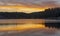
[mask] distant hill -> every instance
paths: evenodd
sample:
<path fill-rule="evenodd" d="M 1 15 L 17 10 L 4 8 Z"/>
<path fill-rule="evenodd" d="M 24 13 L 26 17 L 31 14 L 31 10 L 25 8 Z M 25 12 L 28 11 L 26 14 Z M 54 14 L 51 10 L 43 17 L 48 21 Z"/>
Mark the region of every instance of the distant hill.
<path fill-rule="evenodd" d="M 34 12 L 29 14 L 21 12 L 0 12 L 0 19 L 58 19 L 60 18 L 60 8 L 50 8 L 52 9 L 47 9 L 44 11 L 39 12 L 41 11 L 38 12 Z M 58 17 L 59 18 L 57 18 L 57 17 Z"/>

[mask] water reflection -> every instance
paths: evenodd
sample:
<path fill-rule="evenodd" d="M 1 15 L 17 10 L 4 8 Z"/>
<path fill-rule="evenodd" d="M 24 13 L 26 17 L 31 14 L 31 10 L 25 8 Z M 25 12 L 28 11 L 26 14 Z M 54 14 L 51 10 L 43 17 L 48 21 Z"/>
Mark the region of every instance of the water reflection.
<path fill-rule="evenodd" d="M 49 25 L 48 27 L 44 27 L 48 25 L 44 24 L 20 24 L 22 25 L 18 24 L 16 25 L 4 25 L 0 26 L 0 36 L 60 36 L 60 30 L 55 28 L 51 28 L 51 25 L 49 29 Z M 7 30 L 3 32 L 2 30 Z M 12 31 L 7 31 L 10 30 Z M 55 26 L 54 25 L 54 27 L 55 27 Z"/>
<path fill-rule="evenodd" d="M 30 24 L 26 24 L 28 23 L 24 24 L 14 23 L 9 24 L 11 23 L 7 24 L 9 23 L 2 24 L 1 22 L 0 26 L 0 30 L 5 30 L 3 29 L 8 30 L 10 29 L 11 31 L 11 29 L 14 30 L 18 30 L 16 29 L 20 30 L 23 29 L 21 30 L 25 29 L 38 28 L 48 28 L 46 27 L 51 28 L 59 29 L 60 27 L 60 23 L 48 23 L 40 24 L 42 23 L 38 24 L 32 24 L 34 23 Z M 11 28 L 15 28 L 13 29 Z"/>
<path fill-rule="evenodd" d="M 45 27 L 49 27 L 50 29 L 50 27 L 58 29 L 60 29 L 60 23 L 45 23 Z"/>
<path fill-rule="evenodd" d="M 41 24 L 9 24 L 7 25 L 5 24 L 3 25 L 4 24 L 0 25 L 0 30 L 4 31 L 2 30 L 6 31 L 7 29 L 8 31 L 11 30 L 25 30 L 30 29 L 41 28 L 45 28 L 45 25 Z M 2 28 L 1 29 L 1 27 L 2 27 Z"/>

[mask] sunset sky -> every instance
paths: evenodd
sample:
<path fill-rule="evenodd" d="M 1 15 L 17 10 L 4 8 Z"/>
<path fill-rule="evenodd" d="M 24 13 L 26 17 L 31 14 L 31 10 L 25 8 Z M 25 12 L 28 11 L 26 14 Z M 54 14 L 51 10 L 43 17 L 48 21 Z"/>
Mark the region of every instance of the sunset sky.
<path fill-rule="evenodd" d="M 2 10 L 11 12 L 14 11 L 23 12 L 30 13 L 31 12 L 42 11 L 48 8 L 60 7 L 60 0 L 0 0 L 0 11 L 4 11 Z"/>

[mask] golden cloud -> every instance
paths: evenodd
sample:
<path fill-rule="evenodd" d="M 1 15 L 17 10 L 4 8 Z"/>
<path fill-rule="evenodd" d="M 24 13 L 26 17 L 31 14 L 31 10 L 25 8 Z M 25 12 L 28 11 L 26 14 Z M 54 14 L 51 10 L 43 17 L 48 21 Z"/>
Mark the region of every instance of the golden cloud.
<path fill-rule="evenodd" d="M 0 11 L 3 12 L 23 12 L 28 13 L 40 11 L 43 11 L 47 8 L 38 8 L 32 7 L 20 6 L 0 6 Z"/>

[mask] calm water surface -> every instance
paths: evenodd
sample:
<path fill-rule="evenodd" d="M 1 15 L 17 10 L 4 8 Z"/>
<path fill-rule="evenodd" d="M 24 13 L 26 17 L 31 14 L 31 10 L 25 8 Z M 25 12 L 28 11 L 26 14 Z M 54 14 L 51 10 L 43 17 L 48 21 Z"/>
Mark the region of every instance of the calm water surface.
<path fill-rule="evenodd" d="M 45 26 L 45 24 L 38 24 L 28 23 L 24 23 L 26 24 L 22 24 L 10 25 L 0 25 L 0 36 L 60 36 L 60 29 L 50 27 L 50 28 Z"/>
<path fill-rule="evenodd" d="M 8 29 L 11 29 L 12 27 L 15 27 L 15 30 L 16 28 L 19 28 L 18 32 L 17 30 L 14 31 L 13 29 L 12 31 L 0 31 L 0 36 L 60 36 L 60 29 L 57 29 L 57 28 L 48 28 L 48 27 L 46 27 L 43 25 L 42 24 L 37 24 L 37 26 L 36 25 L 34 26 L 34 25 L 24 25 L 24 24 L 23 25 L 9 25 L 9 26 L 8 25 L 2 25 L 2 26 L 0 26 L 0 29 L 6 28 L 5 29 L 8 28 Z M 24 30 L 22 29 L 21 31 L 20 28 L 23 28 L 27 30 Z M 39 25 L 40 27 L 37 27 Z M 25 26 L 25 27 L 22 26 Z M 18 27 L 18 26 L 20 26 Z M 29 27 L 27 28 L 27 27 Z M 34 28 L 34 27 L 36 27 Z M 33 27 L 33 28 L 32 27 Z M 37 27 L 37 28 L 36 28 Z M 14 29 L 14 28 L 13 28 Z M 29 28 L 29 29 L 28 29 Z"/>

